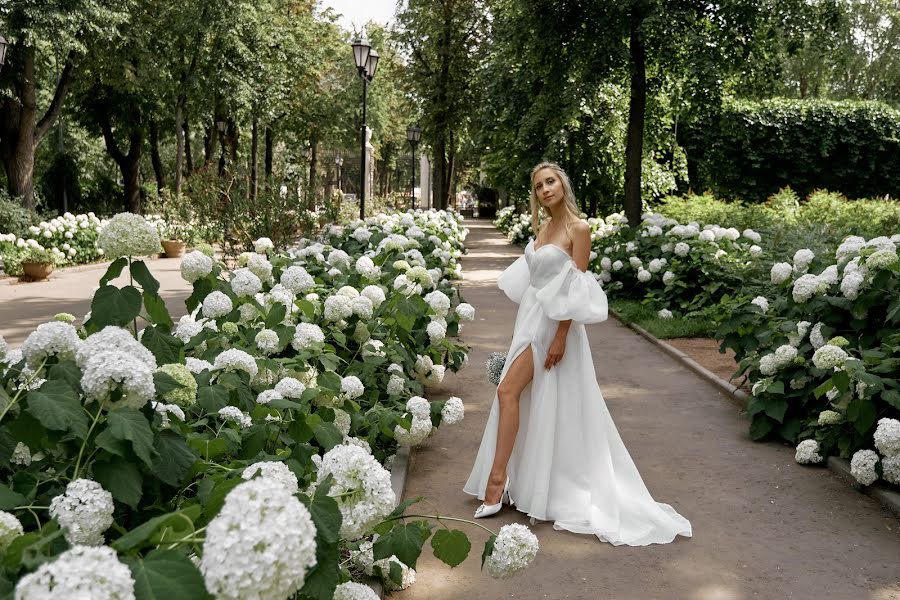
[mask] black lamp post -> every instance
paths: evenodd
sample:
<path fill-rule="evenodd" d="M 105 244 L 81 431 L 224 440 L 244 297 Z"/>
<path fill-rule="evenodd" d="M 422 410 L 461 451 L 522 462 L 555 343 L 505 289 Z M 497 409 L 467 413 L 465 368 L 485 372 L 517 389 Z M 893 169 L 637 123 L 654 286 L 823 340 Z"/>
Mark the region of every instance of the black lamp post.
<path fill-rule="evenodd" d="M 421 136 L 421 128 L 415 125 L 413 125 L 408 127 L 407 132 L 407 138 L 412 146 L 412 175 L 411 198 L 411 208 L 415 208 L 415 181 L 416 159 L 416 148 Z"/>
<path fill-rule="evenodd" d="M 366 151 L 366 107 L 368 83 L 373 80 L 376 72 L 379 56 L 371 47 L 364 37 L 353 42 L 352 46 L 355 60 L 359 75 L 363 81 L 362 112 L 361 139 L 360 178 L 359 202 L 360 206 L 360 219 L 365 220 L 365 199 L 366 167 L 365 163 Z"/>
<path fill-rule="evenodd" d="M 7 40 L 0 34 L 0 69 L 5 64 L 5 60 L 6 52 L 8 44 Z"/>

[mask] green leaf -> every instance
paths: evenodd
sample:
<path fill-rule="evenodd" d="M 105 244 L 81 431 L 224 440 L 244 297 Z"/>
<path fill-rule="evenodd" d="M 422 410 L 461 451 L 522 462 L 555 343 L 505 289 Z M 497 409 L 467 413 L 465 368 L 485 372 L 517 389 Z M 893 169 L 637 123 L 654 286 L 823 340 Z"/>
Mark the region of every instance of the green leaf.
<path fill-rule="evenodd" d="M 320 421 L 317 425 L 313 426 L 314 436 L 316 440 L 326 452 L 343 442 L 343 435 L 332 422 Z"/>
<path fill-rule="evenodd" d="M 773 394 L 784 394 L 784 381 L 773 381 L 766 389 L 766 393 Z"/>
<path fill-rule="evenodd" d="M 228 404 L 228 391 L 222 385 L 217 384 L 212 386 L 201 387 L 198 391 L 198 403 L 202 409 L 208 413 L 216 413 Z"/>
<path fill-rule="evenodd" d="M 174 324 L 163 299 L 157 294 L 145 290 L 143 294 L 143 303 L 151 322 L 156 325 L 162 325 L 170 329 Z"/>
<path fill-rule="evenodd" d="M 855 429 L 861 434 L 868 432 L 875 423 L 877 416 L 875 405 L 871 398 L 859 398 L 850 401 L 847 408 L 847 418 L 853 424 Z"/>
<path fill-rule="evenodd" d="M 326 494 L 330 486 L 319 486 L 315 494 L 310 500 L 308 507 L 317 531 L 317 537 L 320 537 L 327 542 L 336 544 L 339 540 L 339 534 L 342 521 L 342 515 L 339 507 L 336 501 L 331 497 Z"/>
<path fill-rule="evenodd" d="M 284 320 L 286 313 L 286 306 L 279 302 L 273 305 L 265 319 L 265 326 L 270 329 L 282 322 Z"/>
<path fill-rule="evenodd" d="M 158 549 L 143 557 L 129 557 L 123 558 L 131 570 L 135 585 L 135 600 L 199 600 L 212 598 L 206 590 L 203 578 L 196 566 L 184 555 L 173 550 Z"/>
<path fill-rule="evenodd" d="M 753 440 L 758 440 L 763 438 L 770 433 L 773 427 L 773 422 L 767 415 L 760 413 L 753 417 L 750 428 L 750 435 Z"/>
<path fill-rule="evenodd" d="M 423 496 L 418 496 L 418 497 L 406 500 L 399 504 L 395 508 L 390 514 L 388 518 L 394 517 L 398 517 L 404 513 L 406 509 L 415 504 L 421 501 L 426 497 Z"/>
<path fill-rule="evenodd" d="M 158 432 L 154 444 L 157 455 L 152 464 L 152 472 L 162 481 L 174 487 L 179 487 L 182 483 L 192 467 L 200 457 L 177 432 L 168 429 Z"/>
<path fill-rule="evenodd" d="M 146 265 L 143 260 L 133 260 L 130 267 L 131 277 L 140 284 L 144 291 L 154 295 L 158 293 L 160 286 L 159 282 L 153 276 Z"/>
<path fill-rule="evenodd" d="M 152 375 L 157 396 L 162 396 L 173 390 L 186 387 L 165 372 L 157 371 Z"/>
<path fill-rule="evenodd" d="M 113 261 L 109 266 L 105 274 L 101 278 L 99 283 L 102 287 L 107 284 L 112 280 L 117 278 L 121 273 L 123 269 L 127 264 L 127 258 L 121 257 Z"/>
<path fill-rule="evenodd" d="M 893 390 L 884 390 L 881 394 L 881 399 L 895 408 L 900 409 L 900 392 Z"/>
<path fill-rule="evenodd" d="M 454 567 L 462 563 L 468 555 L 471 548 L 471 544 L 465 533 L 459 530 L 454 530 L 440 529 L 434 535 L 431 541 L 431 545 L 435 556 L 451 567 Z"/>
<path fill-rule="evenodd" d="M 320 373 L 317 378 L 317 386 L 321 389 L 326 389 L 333 392 L 338 393 L 341 391 L 341 378 L 337 373 L 330 371 L 325 371 L 327 372 Z"/>
<path fill-rule="evenodd" d="M 338 544 L 329 544 L 317 536 L 316 556 L 317 560 L 316 564 L 306 575 L 303 587 L 300 592 L 300 598 L 304 600 L 308 599 L 319 600 L 332 600 L 337 586 L 340 581 L 341 575 L 339 565 L 341 559 Z"/>
<path fill-rule="evenodd" d="M 779 398 L 771 398 L 766 400 L 765 412 L 768 416 L 780 423 L 783 419 L 788 406 L 787 398 L 781 397 Z"/>
<path fill-rule="evenodd" d="M 98 462 L 93 464 L 93 471 L 94 479 L 113 495 L 114 499 L 136 509 L 142 495 L 143 476 L 135 464 L 125 460 L 114 459 L 109 462 Z"/>
<path fill-rule="evenodd" d="M 127 286 L 121 289 L 111 285 L 104 285 L 99 288 L 92 299 L 90 324 L 101 329 L 108 325 L 124 326 L 130 323 L 139 315 L 142 303 L 141 293 L 134 286 Z"/>
<path fill-rule="evenodd" d="M 152 464 L 153 444 L 153 434 L 146 418 L 142 413 L 132 407 L 120 407 L 108 413 L 108 420 L 106 428 L 98 437 L 98 443 L 101 436 L 107 436 L 115 440 L 128 441 L 135 453 L 149 468 Z"/>
<path fill-rule="evenodd" d="M 203 507 L 203 512 L 207 519 L 211 519 L 217 514 L 223 504 L 228 493 L 238 485 L 245 481 L 239 477 L 236 477 L 218 482 L 211 491 Z"/>
<path fill-rule="evenodd" d="M 26 505 L 26 497 L 14 491 L 4 484 L 0 483 L 0 510 L 8 510 L 18 506 Z"/>
<path fill-rule="evenodd" d="M 485 560 L 493 553 L 495 543 L 497 538 L 496 535 L 491 535 L 485 543 L 485 544 L 481 559 L 481 566 L 483 570 Z"/>
<path fill-rule="evenodd" d="M 149 538 L 156 530 L 177 513 L 169 513 L 152 518 L 124 534 L 112 543 L 111 547 L 120 552 L 124 552 L 137 547 Z"/>
<path fill-rule="evenodd" d="M 428 528 L 420 522 L 415 522 L 404 524 L 398 524 L 386 535 L 376 541 L 373 548 L 375 561 L 395 555 L 398 559 L 409 567 L 414 568 L 423 546 L 430 534 Z"/>
<path fill-rule="evenodd" d="M 81 371 L 73 360 L 67 360 L 56 364 L 51 367 L 47 379 L 52 381 L 59 380 L 63 380 L 69 385 L 71 389 L 77 392 L 81 389 L 80 384 L 82 375 Z"/>
<path fill-rule="evenodd" d="M 181 354 L 183 346 L 182 342 L 178 339 L 169 334 L 162 331 L 156 326 L 148 326 L 143 330 L 141 338 L 141 343 L 155 355 L 158 364 L 181 363 Z"/>
<path fill-rule="evenodd" d="M 39 389 L 29 391 L 27 395 L 27 410 L 33 416 L 47 429 L 58 431 L 70 431 L 82 440 L 86 437 L 89 425 L 89 419 L 83 408 L 78 396 L 64 380 L 52 380 L 44 383 Z"/>

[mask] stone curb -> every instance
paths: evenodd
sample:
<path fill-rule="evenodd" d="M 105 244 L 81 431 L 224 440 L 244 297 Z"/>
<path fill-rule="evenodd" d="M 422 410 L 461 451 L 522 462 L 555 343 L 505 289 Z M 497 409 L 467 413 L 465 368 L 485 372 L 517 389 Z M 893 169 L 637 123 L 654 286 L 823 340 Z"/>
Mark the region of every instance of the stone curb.
<path fill-rule="evenodd" d="M 410 463 L 410 447 L 404 446 L 398 448 L 392 467 L 391 474 L 391 485 L 395 495 L 398 504 L 401 502 L 407 481 Z M 382 583 L 379 579 L 374 577 L 367 579 L 366 584 L 373 589 L 377 596 L 383 600 L 386 596 Z"/>
<path fill-rule="evenodd" d="M 99 268 L 107 269 L 113 261 L 103 261 L 99 262 L 88 263 L 64 267 L 54 268 L 53 274 L 62 273 L 77 273 Z M 0 285 L 8 285 L 19 280 L 19 276 L 6 275 L 5 273 L 0 276 Z M 144 262 L 151 262 L 159 260 L 164 260 L 168 257 L 155 256 L 157 257 L 143 257 Z"/>
<path fill-rule="evenodd" d="M 701 378 L 715 387 L 742 409 L 746 408 L 749 398 L 748 394 L 710 371 L 681 351 L 654 336 L 638 325 L 627 321 L 615 311 L 610 308 L 609 313 L 626 326 L 692 370 Z M 846 481 L 862 493 L 867 495 L 876 500 L 893 513 L 900 517 L 900 492 L 889 489 L 878 483 L 871 486 L 861 486 L 851 474 L 849 461 L 832 455 L 827 460 L 827 468 L 840 478 Z"/>

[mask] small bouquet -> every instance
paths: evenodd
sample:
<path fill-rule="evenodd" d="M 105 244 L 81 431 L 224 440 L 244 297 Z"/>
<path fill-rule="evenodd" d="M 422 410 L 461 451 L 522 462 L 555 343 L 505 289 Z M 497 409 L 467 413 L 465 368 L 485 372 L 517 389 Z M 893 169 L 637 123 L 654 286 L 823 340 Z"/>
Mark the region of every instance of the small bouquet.
<path fill-rule="evenodd" d="M 492 352 L 485 364 L 487 372 L 488 379 L 493 385 L 498 385 L 500 381 L 500 377 L 504 367 L 507 356 L 505 353 L 496 352 Z"/>

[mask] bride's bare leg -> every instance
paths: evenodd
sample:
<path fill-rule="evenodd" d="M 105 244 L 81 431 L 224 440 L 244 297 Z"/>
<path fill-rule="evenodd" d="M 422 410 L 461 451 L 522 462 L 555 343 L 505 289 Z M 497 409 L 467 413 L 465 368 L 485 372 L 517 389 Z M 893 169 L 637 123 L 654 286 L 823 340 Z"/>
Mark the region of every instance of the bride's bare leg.
<path fill-rule="evenodd" d="M 499 421 L 495 454 L 485 493 L 484 504 L 495 504 L 499 502 L 506 479 L 506 469 L 515 441 L 519 424 L 519 404 L 520 394 L 533 378 L 533 362 L 532 349 L 530 344 L 515 360 L 498 387 Z"/>

